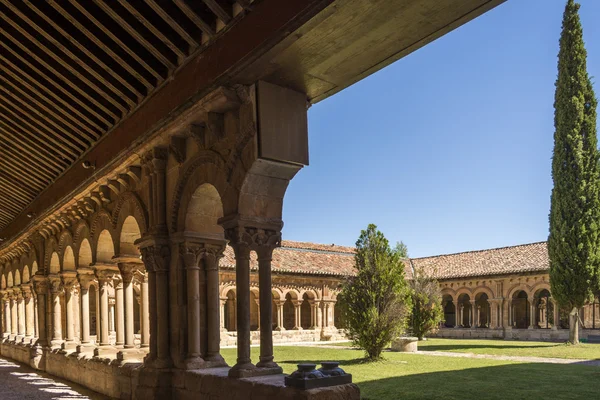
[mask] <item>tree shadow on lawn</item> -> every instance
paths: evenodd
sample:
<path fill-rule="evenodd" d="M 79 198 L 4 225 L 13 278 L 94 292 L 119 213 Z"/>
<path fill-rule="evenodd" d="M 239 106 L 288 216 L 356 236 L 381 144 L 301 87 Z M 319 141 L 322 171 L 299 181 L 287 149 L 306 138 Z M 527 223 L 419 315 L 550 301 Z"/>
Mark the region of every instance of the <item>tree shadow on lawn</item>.
<path fill-rule="evenodd" d="M 367 358 L 356 358 L 354 359 L 344 360 L 340 361 L 340 367 L 344 369 L 344 366 L 353 365 L 369 364 L 373 363 L 374 364 L 387 362 L 383 359 L 375 361 L 368 360 Z M 310 364 L 317 364 L 317 368 L 320 368 L 320 362 L 325 361 L 339 361 L 337 360 L 326 360 L 316 361 L 314 359 L 310 360 L 287 360 L 281 361 L 277 360 L 279 365 L 286 364 L 292 365 L 295 367 L 299 364 L 307 363 Z"/>
<path fill-rule="evenodd" d="M 352 376 L 360 388 L 362 400 L 457 399 L 465 400 L 472 399 L 541 399 L 546 398 L 556 400 L 597 399 L 600 392 L 600 368 L 578 365 L 527 363 L 503 365 L 404 375 L 361 382 L 359 372 Z M 390 374 L 382 365 L 382 376 Z M 456 368 L 460 368 L 459 362 Z"/>

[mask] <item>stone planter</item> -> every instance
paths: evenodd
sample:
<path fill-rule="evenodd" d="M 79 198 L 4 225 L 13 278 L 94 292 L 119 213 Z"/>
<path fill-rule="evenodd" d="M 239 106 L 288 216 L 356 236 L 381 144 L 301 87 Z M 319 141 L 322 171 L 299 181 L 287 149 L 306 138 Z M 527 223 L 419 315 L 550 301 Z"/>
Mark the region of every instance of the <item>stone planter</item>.
<path fill-rule="evenodd" d="M 402 352 L 416 352 L 418 349 L 418 337 L 399 337 L 392 340 L 391 351 Z"/>

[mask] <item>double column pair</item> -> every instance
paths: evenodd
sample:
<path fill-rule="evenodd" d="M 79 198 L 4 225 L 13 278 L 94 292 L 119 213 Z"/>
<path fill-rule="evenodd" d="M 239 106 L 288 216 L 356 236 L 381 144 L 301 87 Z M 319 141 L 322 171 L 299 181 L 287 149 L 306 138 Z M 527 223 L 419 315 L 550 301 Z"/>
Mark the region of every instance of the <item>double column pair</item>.
<path fill-rule="evenodd" d="M 280 227 L 268 229 L 245 226 L 241 226 L 239 221 L 230 221 L 224 223 L 226 238 L 233 249 L 235 254 L 236 262 L 237 353 L 237 362 L 229 372 L 229 377 L 242 377 L 269 374 L 277 374 L 283 371 L 273 360 L 272 315 L 272 297 L 271 264 L 273 250 L 280 245 L 281 240 Z M 256 366 L 252 364 L 250 356 L 250 251 L 256 251 L 258 257 L 259 279 L 260 323 L 260 360 Z"/>
<path fill-rule="evenodd" d="M 222 241 L 212 240 L 193 240 L 185 239 L 183 243 L 179 244 L 180 253 L 186 272 L 187 300 L 187 324 L 188 334 L 186 358 L 184 362 L 187 369 L 226 366 L 224 360 L 220 354 L 220 307 L 218 264 L 226 244 Z"/>

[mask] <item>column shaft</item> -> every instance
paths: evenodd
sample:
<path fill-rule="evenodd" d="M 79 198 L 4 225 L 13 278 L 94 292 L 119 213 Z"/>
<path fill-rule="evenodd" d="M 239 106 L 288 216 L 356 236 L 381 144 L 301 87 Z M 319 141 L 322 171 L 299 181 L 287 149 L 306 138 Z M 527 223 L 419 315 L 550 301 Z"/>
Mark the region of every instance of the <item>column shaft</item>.
<path fill-rule="evenodd" d="M 145 276 L 141 283 L 141 310 L 142 308 L 141 317 L 141 343 L 140 347 L 145 348 L 149 347 L 150 337 L 149 309 L 148 289 L 147 271 Z"/>
<path fill-rule="evenodd" d="M 124 346 L 125 326 L 124 303 L 123 286 L 123 282 L 118 282 L 115 286 L 115 304 L 116 340 L 116 346 Z M 132 309 L 132 315 L 133 313 L 133 307 Z"/>
<path fill-rule="evenodd" d="M 259 254 L 259 277 L 260 331 L 260 360 L 256 367 L 267 368 L 273 368 L 278 366 L 274 361 L 272 327 L 272 279 L 271 274 L 272 248 L 263 249 Z"/>
<path fill-rule="evenodd" d="M 100 338 L 99 343 L 100 346 L 110 346 L 109 335 L 109 310 L 108 287 L 108 283 L 107 279 L 99 279 L 99 303 L 100 308 L 99 312 L 100 316 L 100 330 L 99 334 Z"/>
<path fill-rule="evenodd" d="M 80 297 L 81 301 L 81 340 L 82 344 L 86 344 L 90 343 L 90 323 L 89 300 L 89 284 L 88 287 L 81 287 L 81 293 Z"/>
<path fill-rule="evenodd" d="M 206 277 L 206 294 L 208 323 L 207 326 L 208 342 L 206 359 L 214 363 L 221 363 L 225 365 L 224 361 L 220 353 L 220 309 L 219 286 L 218 263 L 218 257 L 216 253 L 208 252 L 205 257 Z"/>
<path fill-rule="evenodd" d="M 166 270 L 161 270 L 157 272 L 156 281 L 156 290 L 157 312 L 165 322 L 158 324 L 158 320 L 156 320 L 157 324 L 157 334 L 158 338 L 157 345 L 157 357 L 165 363 L 167 363 L 170 358 L 169 339 L 169 324 L 167 323 L 169 316 L 169 290 L 168 286 L 169 284 L 168 275 Z"/>
<path fill-rule="evenodd" d="M 197 366 L 192 364 L 202 364 L 201 353 L 200 320 L 200 269 L 198 265 L 194 265 L 190 266 L 186 266 L 187 289 L 188 335 L 188 351 L 186 361 L 186 363 L 190 369 Z"/>
<path fill-rule="evenodd" d="M 73 302 L 73 287 L 65 287 L 65 297 L 66 319 L 66 341 L 71 342 L 74 340 L 74 320 L 73 311 L 74 307 Z"/>
<path fill-rule="evenodd" d="M 124 321 L 125 327 L 124 348 L 134 348 L 134 302 L 135 304 L 132 277 L 133 276 L 124 276 L 123 282 L 124 290 Z"/>

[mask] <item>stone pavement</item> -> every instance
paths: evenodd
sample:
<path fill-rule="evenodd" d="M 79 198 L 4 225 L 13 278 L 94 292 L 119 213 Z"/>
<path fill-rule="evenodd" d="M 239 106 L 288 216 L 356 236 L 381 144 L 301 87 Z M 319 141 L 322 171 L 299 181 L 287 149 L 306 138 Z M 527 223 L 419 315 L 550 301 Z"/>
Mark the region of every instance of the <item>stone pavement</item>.
<path fill-rule="evenodd" d="M 24 365 L 13 362 L 0 357 L 0 399 L 5 400 L 86 400 L 104 400 L 109 398 L 84 388 L 76 384 L 64 381 L 33 369 Z"/>

